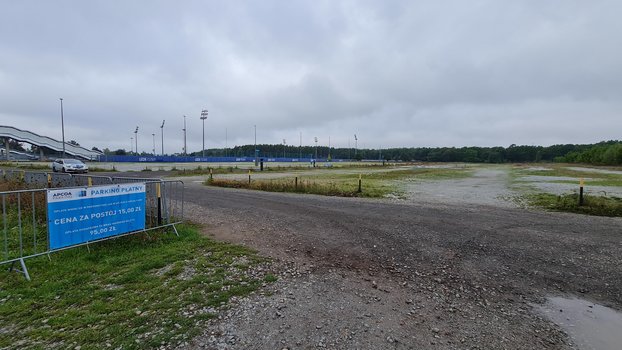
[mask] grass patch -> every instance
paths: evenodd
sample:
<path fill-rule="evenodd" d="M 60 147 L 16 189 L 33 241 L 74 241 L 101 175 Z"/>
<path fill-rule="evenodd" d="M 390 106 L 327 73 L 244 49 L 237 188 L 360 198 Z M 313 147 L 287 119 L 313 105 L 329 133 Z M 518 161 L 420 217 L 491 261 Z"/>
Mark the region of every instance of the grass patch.
<path fill-rule="evenodd" d="M 28 163 L 8 162 L 0 162 L 0 167 L 5 167 L 14 169 L 19 170 L 23 170 L 30 171 L 28 170 L 37 171 L 52 172 L 51 161 L 49 164 L 51 165 L 45 164 Z M 86 164 L 89 166 L 89 172 L 115 172 L 117 171 L 114 166 L 110 169 L 90 165 Z"/>
<path fill-rule="evenodd" d="M 584 178 L 584 182 L 585 186 L 596 186 L 613 187 L 617 187 L 622 186 L 622 178 L 618 179 L 602 179 Z M 549 181 L 552 183 L 557 183 L 574 184 L 579 186 L 579 179 L 575 180 L 559 180 Z"/>
<path fill-rule="evenodd" d="M 175 171 L 174 176 L 197 176 L 210 175 L 210 169 L 212 174 L 235 174 L 244 173 L 248 172 L 248 169 L 243 169 L 236 167 L 231 166 L 225 167 L 205 167 L 199 166 L 194 169 L 184 169 Z"/>
<path fill-rule="evenodd" d="M 398 180 L 411 179 L 418 180 L 416 179 L 425 180 L 442 180 L 466 178 L 472 176 L 473 170 L 470 168 L 413 168 L 409 169 L 382 172 L 370 173 L 363 175 L 367 178 L 381 180 Z"/>
<path fill-rule="evenodd" d="M 180 238 L 168 231 L 125 237 L 91 245 L 90 252 L 83 246 L 52 254 L 49 262 L 46 256 L 25 261 L 33 281 L 27 282 L 21 274 L 4 272 L 0 283 L 0 348 L 18 349 L 31 348 L 73 348 L 78 345 L 84 348 L 118 348 L 133 349 L 154 348 L 162 346 L 174 347 L 198 334 L 209 319 L 233 297 L 247 295 L 274 278 L 253 268 L 268 262 L 246 248 L 213 241 L 201 235 L 196 227 L 184 225 L 178 227 Z"/>
<path fill-rule="evenodd" d="M 310 180 L 299 179 L 298 184 L 295 183 L 295 179 L 290 179 L 252 180 L 250 183 L 246 180 L 213 179 L 205 181 L 206 185 L 231 188 L 237 188 L 248 189 L 272 192 L 287 192 L 347 197 L 366 196 L 378 196 L 377 191 L 373 192 L 366 192 L 358 193 L 358 182 L 349 184 L 334 181 L 330 182 L 321 182 Z"/>
<path fill-rule="evenodd" d="M 345 162 L 317 163 L 317 167 L 314 168 L 306 162 L 292 163 L 296 165 L 281 165 L 277 163 L 273 163 L 265 162 L 263 172 L 293 172 L 313 170 L 322 171 L 356 169 L 390 169 L 398 166 L 403 167 L 407 163 L 385 163 L 384 166 L 381 162 L 377 163 L 363 163 Z M 250 170 L 255 171 L 259 171 L 257 167 L 251 166 L 240 168 L 237 166 L 228 166 L 206 167 L 198 166 L 197 168 L 191 169 L 183 169 L 179 170 L 173 167 L 174 176 L 198 176 L 209 175 L 211 170 L 213 175 L 222 174 L 245 174 Z"/>
<path fill-rule="evenodd" d="M 113 166 L 109 169 L 100 167 L 89 166 L 89 172 L 117 172 L 118 170 Z"/>
<path fill-rule="evenodd" d="M 578 185 L 580 178 L 584 178 L 585 185 L 600 186 L 622 186 L 622 174 L 606 173 L 595 171 L 581 171 L 573 169 L 569 169 L 566 165 L 548 165 L 545 170 L 540 170 L 524 168 L 524 166 L 516 167 L 513 170 L 514 178 L 518 179 L 522 176 L 529 176 L 564 177 L 573 178 L 577 180 L 555 180 L 550 182 L 561 183 L 575 183 Z"/>
<path fill-rule="evenodd" d="M 217 179 L 207 180 L 204 184 L 214 186 L 257 190 L 275 192 L 288 192 L 347 197 L 365 197 L 378 198 L 390 196 L 402 197 L 404 192 L 398 180 L 442 180 L 469 177 L 472 173 L 472 169 L 468 168 L 409 168 L 405 169 L 385 168 L 385 171 L 357 172 L 343 173 L 318 171 L 317 174 L 298 176 L 298 183 L 295 177 L 272 179 L 252 179 L 250 184 L 247 179 L 241 180 Z M 358 184 L 359 174 L 362 178 L 362 192 L 358 193 Z"/>
<path fill-rule="evenodd" d="M 540 193 L 536 194 L 530 194 L 525 196 L 529 205 L 539 207 L 550 210 L 600 216 L 610 216 L 617 217 L 622 216 L 622 198 L 612 197 L 590 196 L 584 194 L 584 205 L 579 206 L 579 195 L 575 194 L 557 195 L 545 193 Z"/>
<path fill-rule="evenodd" d="M 23 162 L 0 162 L 0 166 L 14 168 L 20 170 L 40 170 L 51 171 L 51 162 L 50 165 L 46 164 L 42 164 Z"/>

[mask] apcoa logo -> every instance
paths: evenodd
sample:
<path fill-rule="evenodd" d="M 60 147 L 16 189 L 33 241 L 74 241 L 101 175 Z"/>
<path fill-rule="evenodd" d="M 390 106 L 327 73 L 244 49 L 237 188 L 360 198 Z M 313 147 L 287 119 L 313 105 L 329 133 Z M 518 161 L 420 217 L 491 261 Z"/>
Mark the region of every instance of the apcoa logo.
<path fill-rule="evenodd" d="M 55 200 L 70 198 L 72 198 L 72 193 L 68 191 L 64 192 L 57 192 L 53 194 L 52 199 Z"/>

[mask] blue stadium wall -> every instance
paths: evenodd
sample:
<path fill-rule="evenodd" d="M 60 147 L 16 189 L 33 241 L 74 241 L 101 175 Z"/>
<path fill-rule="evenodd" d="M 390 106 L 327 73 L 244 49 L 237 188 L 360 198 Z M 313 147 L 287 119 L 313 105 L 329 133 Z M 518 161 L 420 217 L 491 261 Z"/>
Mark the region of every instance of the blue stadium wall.
<path fill-rule="evenodd" d="M 159 162 L 177 162 L 181 163 L 202 162 L 255 162 L 255 157 L 191 157 L 169 156 L 125 156 L 109 155 L 107 156 L 101 156 L 98 161 L 107 162 L 144 162 L 148 163 Z M 285 158 L 259 157 L 259 160 L 263 160 L 265 162 L 310 162 L 314 160 L 311 158 Z M 332 162 L 343 162 L 343 159 L 333 159 Z M 316 162 L 323 162 L 327 159 L 319 158 Z"/>

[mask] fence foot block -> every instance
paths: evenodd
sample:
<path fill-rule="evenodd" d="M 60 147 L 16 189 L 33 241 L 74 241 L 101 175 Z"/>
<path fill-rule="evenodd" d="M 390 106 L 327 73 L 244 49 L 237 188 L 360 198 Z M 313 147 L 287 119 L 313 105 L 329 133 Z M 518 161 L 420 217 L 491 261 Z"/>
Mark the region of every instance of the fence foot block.
<path fill-rule="evenodd" d="M 28 271 L 25 264 L 24 259 L 20 258 L 19 261 L 21 266 L 21 270 L 17 268 L 15 268 L 15 263 L 18 261 L 13 261 L 11 264 L 10 268 L 7 270 L 10 272 L 15 271 L 23 274 L 26 279 L 26 280 L 31 281 Z"/>

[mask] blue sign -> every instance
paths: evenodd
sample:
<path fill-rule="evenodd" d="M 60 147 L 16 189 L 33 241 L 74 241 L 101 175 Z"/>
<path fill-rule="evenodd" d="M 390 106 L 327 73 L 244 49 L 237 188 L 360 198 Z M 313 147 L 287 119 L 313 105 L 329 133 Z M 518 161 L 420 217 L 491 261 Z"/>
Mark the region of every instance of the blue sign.
<path fill-rule="evenodd" d="M 51 250 L 62 248 L 143 229 L 145 228 L 145 208 L 146 192 L 144 183 L 132 183 L 115 185 L 47 190 L 49 246 Z"/>

